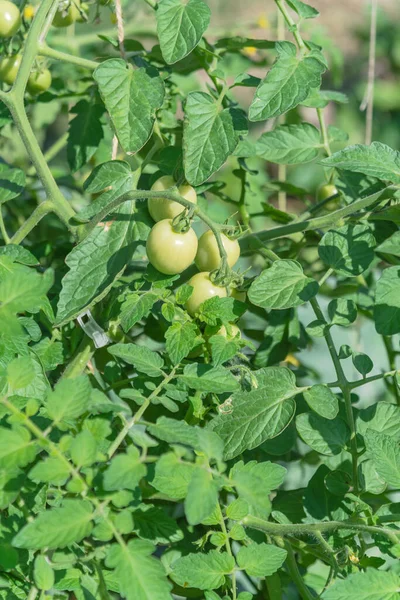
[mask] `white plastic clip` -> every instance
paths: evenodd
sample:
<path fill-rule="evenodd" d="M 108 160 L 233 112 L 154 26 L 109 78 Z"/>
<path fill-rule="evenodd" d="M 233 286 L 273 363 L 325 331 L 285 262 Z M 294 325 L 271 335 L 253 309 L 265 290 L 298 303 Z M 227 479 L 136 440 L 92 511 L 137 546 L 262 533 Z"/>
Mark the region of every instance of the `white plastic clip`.
<path fill-rule="evenodd" d="M 100 348 L 108 345 L 111 341 L 104 330 L 97 323 L 92 316 L 90 310 L 89 310 L 77 317 L 77 320 L 79 324 L 88 337 L 92 339 L 96 348 Z"/>

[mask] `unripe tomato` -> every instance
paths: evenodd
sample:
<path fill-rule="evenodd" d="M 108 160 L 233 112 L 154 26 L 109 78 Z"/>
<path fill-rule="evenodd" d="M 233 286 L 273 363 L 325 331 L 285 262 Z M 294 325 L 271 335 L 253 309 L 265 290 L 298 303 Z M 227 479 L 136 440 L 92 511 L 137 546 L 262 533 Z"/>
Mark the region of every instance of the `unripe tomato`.
<path fill-rule="evenodd" d="M 0 60 L 0 80 L 8 84 L 8 85 L 12 85 L 15 81 L 20 64 L 22 58 L 18 55 L 14 55 L 9 57 L 5 57 Z"/>
<path fill-rule="evenodd" d="M 328 198 L 337 194 L 339 192 L 334 184 L 323 184 L 318 188 L 317 195 L 317 200 L 320 201 L 326 200 Z"/>
<path fill-rule="evenodd" d="M 246 301 L 246 293 L 245 291 L 241 291 L 236 288 L 231 288 L 230 295 L 230 296 L 239 301 L 244 302 Z"/>
<path fill-rule="evenodd" d="M 85 2 L 82 2 L 80 7 L 81 11 L 79 14 L 79 15 L 76 20 L 77 22 L 82 23 L 86 23 L 88 18 L 89 8 L 89 4 Z"/>
<path fill-rule="evenodd" d="M 148 258 L 151 264 L 160 272 L 166 274 L 178 274 L 185 270 L 193 261 L 196 255 L 198 243 L 197 236 L 191 227 L 186 233 L 178 233 L 173 230 L 171 219 L 165 219 L 155 224 L 152 229 L 147 240 L 146 249 Z"/>
<path fill-rule="evenodd" d="M 200 272 L 195 275 L 188 281 L 188 285 L 192 286 L 193 290 L 192 294 L 185 305 L 187 311 L 192 317 L 197 312 L 201 304 L 210 298 L 217 296 L 222 298 L 227 296 L 226 288 L 218 286 L 211 281 L 209 272 Z"/>
<path fill-rule="evenodd" d="M 46 91 L 50 87 L 52 80 L 51 72 L 47 69 L 40 71 L 32 72 L 29 77 L 27 84 L 27 90 L 33 95 L 39 94 Z"/>
<path fill-rule="evenodd" d="M 55 15 L 52 24 L 56 27 L 60 28 L 69 26 L 79 19 L 80 15 L 80 0 L 72 0 L 68 3 L 61 2 L 60 6 Z"/>
<path fill-rule="evenodd" d="M 13 3 L 7 0 L 0 0 L 0 38 L 4 38 L 3 39 L 12 37 L 18 30 L 21 24 L 21 15 L 19 10 L 17 6 Z"/>
<path fill-rule="evenodd" d="M 196 265 L 200 271 L 211 271 L 216 269 L 220 266 L 221 260 L 216 239 L 212 231 L 208 229 L 201 237 L 199 241 L 197 254 L 195 260 Z M 227 254 L 228 265 L 231 267 L 235 265 L 240 256 L 240 247 L 237 240 L 232 240 L 222 233 L 221 234 L 222 242 Z"/>
<path fill-rule="evenodd" d="M 231 339 L 235 338 L 239 333 L 240 336 L 240 331 L 239 327 L 235 324 L 230 324 L 229 329 L 229 333 L 225 326 L 220 326 L 222 327 L 218 330 L 216 335 L 221 335 L 227 339 Z"/>
<path fill-rule="evenodd" d="M 179 203 L 163 198 L 148 198 L 148 207 L 150 214 L 155 221 L 158 221 L 166 219 L 172 219 L 182 212 L 186 208 Z M 164 191 L 172 188 L 175 184 L 174 179 L 170 176 L 164 176 L 160 178 L 152 185 L 151 190 L 156 191 Z M 197 203 L 197 194 L 193 187 L 187 184 L 184 184 L 178 187 L 177 191 L 182 197 L 195 204 Z"/>

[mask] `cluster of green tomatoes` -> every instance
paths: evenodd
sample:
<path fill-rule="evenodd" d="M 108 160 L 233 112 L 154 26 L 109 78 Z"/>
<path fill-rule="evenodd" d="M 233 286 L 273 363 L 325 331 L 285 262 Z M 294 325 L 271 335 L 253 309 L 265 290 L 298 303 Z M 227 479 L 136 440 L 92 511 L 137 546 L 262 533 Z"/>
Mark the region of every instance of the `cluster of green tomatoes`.
<path fill-rule="evenodd" d="M 184 210 L 181 204 L 161 197 L 148 199 L 148 208 L 151 216 L 156 222 L 149 235 L 146 246 L 147 255 L 150 263 L 159 271 L 164 274 L 180 274 L 194 262 L 200 272 L 194 275 L 187 283 L 193 287 L 193 292 L 185 306 L 188 313 L 193 316 L 203 302 L 214 296 L 226 297 L 228 293 L 226 287 L 219 286 L 211 280 L 210 273 L 219 268 L 221 261 L 218 245 L 214 234 L 211 230 L 207 231 L 198 239 L 194 230 L 190 227 L 182 231 L 177 230 L 173 222 Z M 227 264 L 232 268 L 240 258 L 240 247 L 237 239 L 232 239 L 221 232 L 222 242 L 227 255 Z M 193 204 L 197 204 L 197 194 L 193 187 L 187 184 L 179 185 L 177 190 L 179 195 Z M 174 179 L 170 176 L 163 176 L 154 183 L 151 189 L 157 191 L 164 191 L 172 188 L 176 185 Z"/>
<path fill-rule="evenodd" d="M 5 41 L 9 40 L 18 33 L 23 22 L 20 10 L 14 3 L 8 0 L 0 0 L 0 39 Z M 87 6 L 79 0 L 62 0 L 52 22 L 53 26 L 60 28 L 69 26 L 78 21 L 83 21 Z M 30 94 L 35 95 L 42 93 L 48 90 L 52 82 L 52 78 L 50 70 L 40 65 L 36 65 L 29 77 L 27 84 L 27 89 Z M 18 53 L 2 57 L 0 61 L 0 81 L 11 86 L 15 81 L 21 62 L 21 55 Z M 31 5 L 27 5 L 24 10 L 24 17 L 25 21 L 29 20 L 33 17 L 34 9 Z"/>

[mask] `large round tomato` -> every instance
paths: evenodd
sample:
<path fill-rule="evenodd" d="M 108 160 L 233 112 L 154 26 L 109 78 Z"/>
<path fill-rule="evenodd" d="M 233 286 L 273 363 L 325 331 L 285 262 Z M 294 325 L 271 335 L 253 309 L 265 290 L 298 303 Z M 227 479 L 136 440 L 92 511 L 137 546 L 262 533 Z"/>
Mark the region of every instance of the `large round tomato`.
<path fill-rule="evenodd" d="M 15 81 L 20 64 L 22 58 L 18 55 L 14 55 L 9 57 L 5 57 L 0 60 L 0 80 L 8 84 L 8 85 L 12 85 Z"/>
<path fill-rule="evenodd" d="M 211 271 L 216 269 L 220 266 L 221 260 L 216 239 L 212 231 L 208 229 L 201 237 L 199 241 L 197 254 L 195 260 L 196 265 L 200 271 Z M 240 247 L 237 240 L 232 240 L 222 233 L 221 234 L 222 242 L 227 254 L 228 265 L 231 267 L 235 265 L 240 256 Z"/>
<path fill-rule="evenodd" d="M 173 230 L 172 225 L 172 220 L 166 219 L 155 224 L 152 229 L 149 235 L 146 246 L 147 255 L 150 262 L 156 269 L 165 274 L 178 274 L 185 270 L 193 261 L 196 254 L 198 243 L 197 236 L 191 227 L 186 233 L 178 233 Z"/>
<path fill-rule="evenodd" d="M 226 288 L 218 286 L 211 281 L 209 272 L 200 272 L 193 276 L 187 283 L 194 288 L 192 294 L 186 303 L 185 307 L 189 314 L 193 316 L 198 310 L 201 304 L 214 296 L 218 296 L 222 298 L 227 296 Z"/>
<path fill-rule="evenodd" d="M 52 24 L 56 27 L 60 28 L 69 26 L 80 18 L 80 0 L 72 0 L 69 2 L 65 2 L 61 1 L 59 8 L 56 13 L 53 20 Z"/>
<path fill-rule="evenodd" d="M 172 219 L 182 212 L 186 208 L 179 203 L 163 198 L 150 198 L 148 201 L 148 207 L 150 214 L 155 221 L 158 221 L 166 219 Z M 165 191 L 175 186 L 175 180 L 170 176 L 163 176 L 156 181 L 152 186 L 151 190 L 156 191 Z M 187 200 L 195 204 L 197 203 L 197 194 L 193 187 L 187 184 L 184 184 L 178 187 L 177 192 L 178 193 Z"/>
<path fill-rule="evenodd" d="M 39 94 L 46 91 L 50 87 L 52 80 L 51 72 L 47 69 L 43 69 L 45 70 L 32 72 L 29 77 L 27 85 L 27 90 L 33 95 Z"/>
<path fill-rule="evenodd" d="M 4 38 L 3 39 L 12 37 L 18 30 L 21 24 L 21 15 L 19 10 L 17 6 L 13 3 L 7 0 L 0 0 L 0 38 Z"/>

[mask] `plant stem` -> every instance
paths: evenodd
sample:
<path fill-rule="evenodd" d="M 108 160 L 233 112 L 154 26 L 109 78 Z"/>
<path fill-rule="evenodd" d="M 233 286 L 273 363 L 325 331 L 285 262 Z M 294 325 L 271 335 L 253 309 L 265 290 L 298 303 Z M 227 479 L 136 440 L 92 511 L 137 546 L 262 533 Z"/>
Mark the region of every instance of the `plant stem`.
<path fill-rule="evenodd" d="M 150 405 L 153 399 L 158 396 L 158 395 L 165 385 L 166 385 L 175 377 L 177 369 L 179 365 L 177 365 L 165 378 L 158 386 L 145 400 L 133 417 L 127 421 L 123 428 L 113 442 L 110 447 L 108 451 L 108 458 L 111 458 L 125 438 L 131 428 L 138 422 L 145 412 Z"/>
<path fill-rule="evenodd" d="M 286 564 L 290 575 L 302 599 L 303 600 L 315 600 L 315 596 L 310 592 L 303 580 L 299 571 L 295 557 L 294 552 L 289 542 L 284 542 L 284 546 L 287 552 Z"/>
<path fill-rule="evenodd" d="M 85 334 L 73 358 L 66 368 L 61 377 L 63 379 L 69 379 L 77 377 L 81 375 L 84 371 L 87 365 L 95 351 L 95 348 L 92 340 Z"/>
<path fill-rule="evenodd" d="M 70 54 L 51 48 L 45 44 L 41 44 L 39 48 L 39 55 L 65 62 L 86 68 L 92 70 L 96 69 L 100 63 L 77 56 Z"/>
<path fill-rule="evenodd" d="M 398 539 L 395 530 L 388 529 L 377 526 L 372 526 L 349 521 L 327 521 L 310 523 L 290 524 L 280 524 L 267 521 L 251 515 L 247 515 L 241 522 L 244 527 L 248 527 L 262 531 L 270 535 L 283 536 L 295 536 L 314 535 L 315 532 L 326 533 L 331 533 L 338 530 L 345 530 L 364 533 L 374 535 L 382 535 L 386 537 L 393 543 L 398 543 Z"/>
<path fill-rule="evenodd" d="M 394 373 L 398 372 L 396 369 L 396 353 L 393 347 L 393 342 L 391 338 L 387 336 L 382 336 L 388 358 L 390 369 L 394 370 Z M 396 400 L 397 405 L 400 406 L 400 392 L 395 382 L 393 388 L 393 389 Z"/>
<path fill-rule="evenodd" d="M 354 492 L 358 494 L 358 473 L 357 469 L 358 459 L 358 455 L 356 435 L 356 429 L 351 400 L 351 388 L 346 378 L 331 335 L 329 327 L 326 326 L 324 336 L 336 372 L 338 383 L 344 397 L 347 420 L 351 433 L 350 438 L 350 443 L 352 458 L 352 466 L 353 484 Z M 327 323 L 322 311 L 316 298 L 312 298 L 310 302 L 317 319 Z"/>
<path fill-rule="evenodd" d="M 367 88 L 360 110 L 366 110 L 365 144 L 367 145 L 371 144 L 372 138 L 373 119 L 374 99 L 375 66 L 376 64 L 376 46 L 377 24 L 377 14 L 378 0 L 371 0 L 371 8 L 370 31 L 369 46 L 368 75 Z"/>
<path fill-rule="evenodd" d="M 282 14 L 289 29 L 293 35 L 298 46 L 299 50 L 305 50 L 306 46 L 298 30 L 297 24 L 294 21 L 288 12 L 282 0 L 275 0 L 276 5 Z"/>
<path fill-rule="evenodd" d="M 52 144 L 44 154 L 44 157 L 47 163 L 48 163 L 66 146 L 68 139 L 69 133 L 65 132 L 54 144 Z M 33 165 L 27 170 L 27 175 L 32 176 L 36 173 L 35 168 Z"/>
<path fill-rule="evenodd" d="M 54 210 L 53 204 L 47 200 L 37 206 L 35 210 L 31 214 L 10 240 L 12 244 L 20 244 L 32 230 L 40 221 L 43 217 Z"/>
<path fill-rule="evenodd" d="M 242 254 L 245 252 L 256 252 L 258 248 L 262 247 L 264 242 L 287 236 L 292 233 L 310 230 L 330 228 L 339 220 L 369 206 L 378 200 L 384 192 L 390 189 L 395 189 L 392 185 L 369 196 L 358 200 L 349 205 L 339 209 L 329 214 L 302 221 L 299 221 L 244 236 L 240 241 Z"/>
<path fill-rule="evenodd" d="M 321 108 L 316 108 L 322 137 L 323 144 L 326 153 L 329 157 L 332 153 L 331 152 L 328 133 L 325 121 L 323 109 Z"/>
<path fill-rule="evenodd" d="M 10 239 L 6 230 L 3 218 L 2 209 L 1 204 L 0 207 L 0 231 L 3 238 L 5 244 L 9 244 L 10 243 Z"/>
<path fill-rule="evenodd" d="M 348 382 L 349 389 L 354 389 L 369 383 L 375 381 L 388 378 L 393 377 L 397 374 L 400 374 L 400 369 L 394 369 L 394 370 L 387 372 L 364 378 L 357 381 L 352 382 Z"/>
<path fill-rule="evenodd" d="M 225 546 L 228 554 L 233 558 L 233 555 L 230 543 L 229 538 L 220 504 L 218 504 L 218 509 L 219 523 L 221 530 L 225 537 Z M 236 600 L 237 596 L 237 589 L 236 574 L 233 570 L 232 575 L 232 600 Z"/>
<path fill-rule="evenodd" d="M 33 585 L 30 589 L 29 594 L 28 592 L 27 600 L 35 600 L 38 594 L 38 589 L 34 586 Z"/>

